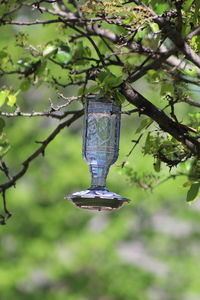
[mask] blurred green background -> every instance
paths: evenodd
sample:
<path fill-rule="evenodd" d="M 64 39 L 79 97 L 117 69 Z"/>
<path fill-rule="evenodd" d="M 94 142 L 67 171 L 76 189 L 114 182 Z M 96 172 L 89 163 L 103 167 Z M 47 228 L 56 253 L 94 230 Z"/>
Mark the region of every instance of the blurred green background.
<path fill-rule="evenodd" d="M 143 190 L 129 183 L 123 171 L 119 166 L 126 157 L 132 146 L 131 140 L 138 137 L 135 132 L 140 122 L 138 116 L 123 116 L 119 158 L 116 165 L 112 166 L 107 181 L 109 189 L 132 200 L 132 202 L 118 211 L 110 212 L 93 212 L 80 210 L 64 199 L 64 195 L 89 187 L 90 181 L 89 168 L 81 157 L 82 133 L 82 118 L 67 129 L 63 130 L 48 147 L 44 157 L 38 157 L 32 164 L 25 176 L 7 194 L 9 208 L 13 214 L 7 225 L 0 227 L 0 300 L 31 300 L 35 299 L 50 300 L 166 300 L 200 300 L 200 256 L 200 200 L 189 205 L 185 202 L 186 190 L 183 186 L 184 178 L 172 179 L 157 187 L 153 192 Z M 12 146 L 5 159 L 14 175 L 20 167 L 20 163 L 39 146 L 34 141 L 43 140 L 51 132 L 59 121 L 46 118 L 17 118 L 6 120 L 6 132 Z M 43 44 L 58 34 L 58 29 L 51 25 L 47 27 L 38 26 L 23 29 L 16 26 L 0 28 L 0 48 L 7 46 L 14 62 L 25 53 L 16 45 L 15 36 L 20 31 L 29 34 L 29 42 L 33 45 Z M 38 111 L 47 109 L 49 96 L 55 104 L 60 103 L 54 91 L 48 83 L 22 93 L 18 97 L 18 103 L 23 111 Z M 142 154 L 141 147 L 138 145 L 129 159 L 129 166 L 140 174 L 151 172 L 154 158 Z M 151 90 L 146 81 L 141 80 L 134 86 L 150 99 L 159 100 L 159 89 Z M 13 86 L 17 91 L 20 83 L 17 76 L 0 77 L 1 86 Z M 60 90 L 66 96 L 71 96 L 77 91 L 67 88 Z M 164 179 L 170 170 L 163 167 L 161 175 Z M 78 108 L 81 104 L 73 104 L 71 108 Z M 11 111 L 14 109 L 5 107 L 1 109 Z M 55 74 L 61 71 L 55 66 Z M 63 79 L 66 75 L 62 71 Z M 1 181 L 5 180 L 2 176 Z"/>

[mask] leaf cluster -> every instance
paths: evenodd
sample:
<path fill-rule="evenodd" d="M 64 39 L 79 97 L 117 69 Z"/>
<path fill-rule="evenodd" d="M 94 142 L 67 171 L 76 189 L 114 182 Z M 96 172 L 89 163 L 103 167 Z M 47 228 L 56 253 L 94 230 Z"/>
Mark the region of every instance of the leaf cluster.
<path fill-rule="evenodd" d="M 148 9 L 143 7 L 144 6 L 125 6 L 123 2 L 124 1 L 97 1 L 99 2 L 93 1 L 87 1 L 81 8 L 82 11 L 86 14 L 88 14 L 92 16 L 96 16 L 113 17 L 114 19 L 123 20 L 122 24 L 132 26 L 138 26 L 143 23 L 144 24 L 145 22 L 149 22 L 150 18 L 150 13 Z"/>
<path fill-rule="evenodd" d="M 95 85 L 91 85 L 90 87 L 85 89 L 85 93 L 87 94 L 94 93 L 98 93 L 100 97 L 101 96 L 111 98 L 109 97 L 114 98 L 119 105 L 123 103 L 125 101 L 125 97 L 121 94 L 119 85 L 123 82 L 123 76 L 119 76 L 119 77 L 115 75 L 108 69 L 105 70 L 100 72 L 99 73 L 95 79 L 96 83 Z M 82 90 L 83 89 L 79 90 L 79 94 L 83 93 L 82 92 Z"/>

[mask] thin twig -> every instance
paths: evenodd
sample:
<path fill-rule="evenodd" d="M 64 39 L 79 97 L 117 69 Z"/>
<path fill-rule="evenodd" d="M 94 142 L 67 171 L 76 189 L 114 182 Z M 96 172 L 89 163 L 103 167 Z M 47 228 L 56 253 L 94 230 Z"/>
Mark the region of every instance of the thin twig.
<path fill-rule="evenodd" d="M 64 121 L 64 122 L 59 124 L 47 138 L 42 142 L 41 141 L 41 146 L 34 152 L 25 160 L 21 163 L 22 167 L 20 171 L 15 175 L 14 175 L 12 179 L 0 185 L 0 192 L 4 192 L 9 188 L 15 185 L 18 180 L 26 173 L 32 161 L 40 155 L 43 155 L 46 148 L 49 144 L 60 132 L 60 131 L 66 127 L 68 127 L 75 121 L 83 115 L 83 110 L 76 112 L 69 120 Z"/>
<path fill-rule="evenodd" d="M 125 164 L 126 164 L 128 159 L 134 150 L 135 148 L 139 143 L 143 135 L 143 133 L 141 133 L 137 140 L 133 140 L 131 141 L 135 143 L 134 144 L 131 149 L 126 156 L 125 160 L 122 162 L 121 167 L 122 168 L 124 168 Z"/>
<path fill-rule="evenodd" d="M 188 103 L 188 104 L 196 107 L 200 107 L 200 103 L 196 102 L 188 97 L 184 97 L 184 98 L 178 101 L 179 102 L 183 102 Z"/>

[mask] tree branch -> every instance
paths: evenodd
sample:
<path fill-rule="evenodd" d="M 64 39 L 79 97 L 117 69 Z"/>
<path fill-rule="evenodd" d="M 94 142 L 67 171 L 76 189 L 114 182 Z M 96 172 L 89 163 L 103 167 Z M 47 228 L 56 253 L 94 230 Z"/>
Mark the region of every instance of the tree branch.
<path fill-rule="evenodd" d="M 146 66 L 144 66 L 141 68 L 135 73 L 129 77 L 129 82 L 133 82 L 139 79 L 144 76 L 147 72 L 148 70 L 153 69 L 157 69 L 161 67 L 162 63 L 164 63 L 169 56 L 171 56 L 172 53 L 173 55 L 174 49 L 172 49 L 162 53 L 158 58 L 153 60 L 153 62 L 152 62 Z"/>
<path fill-rule="evenodd" d="M 42 24 L 44 25 L 47 24 L 57 23 L 62 22 L 60 18 L 56 19 L 48 20 L 44 20 L 28 21 L 6 21 L 0 20 L 2 23 L 2 25 L 11 25 L 28 26 Z"/>
<path fill-rule="evenodd" d="M 137 80 L 147 73 L 147 71 L 151 69 L 157 69 L 164 63 L 168 64 L 168 65 L 182 69 L 188 68 L 192 69 L 197 68 L 193 65 L 185 62 L 173 55 L 177 50 L 177 47 L 175 46 L 170 49 L 168 49 L 163 45 L 161 45 L 159 50 L 157 53 L 150 48 L 145 47 L 141 45 L 139 45 L 135 42 L 127 43 L 129 42 L 125 41 L 124 42 L 128 48 L 132 50 L 133 53 L 139 53 L 147 56 L 151 56 L 153 58 L 158 57 L 153 62 L 139 70 L 138 72 L 133 75 L 131 80 L 132 82 Z M 120 40 L 119 36 L 113 32 L 112 32 L 107 29 L 103 29 L 94 25 L 93 26 L 89 25 L 88 24 L 87 29 L 88 33 L 91 34 L 96 35 L 100 37 L 106 38 L 111 41 L 115 44 L 118 44 Z M 200 77 L 200 67 L 199 69 L 198 67 L 197 72 L 198 77 Z"/>
<path fill-rule="evenodd" d="M 200 59 L 199 55 L 197 55 L 187 43 L 181 36 L 180 32 L 178 32 L 174 29 L 172 27 L 166 17 L 156 15 L 152 10 L 151 13 L 155 22 L 157 23 L 165 35 L 167 35 L 173 42 L 176 46 L 185 56 L 189 61 L 193 62 L 196 66 L 200 68 Z"/>
<path fill-rule="evenodd" d="M 38 112 L 21 112 L 20 108 L 18 105 L 15 111 L 15 112 L 12 113 L 0 111 L 0 116 L 7 117 L 7 118 L 16 117 L 41 117 L 46 116 L 44 117 L 49 117 L 61 120 L 62 119 L 69 115 L 78 113 L 80 111 L 75 110 L 69 111 L 65 111 L 61 114 L 59 114 L 55 113 L 67 107 L 71 102 L 82 98 L 82 96 L 66 97 L 63 94 L 59 93 L 58 92 L 58 96 L 66 101 L 66 103 L 59 105 L 56 106 L 51 103 L 51 106 L 48 111 Z"/>
<path fill-rule="evenodd" d="M 49 136 L 42 142 L 40 147 L 25 160 L 22 163 L 22 167 L 20 171 L 15 175 L 12 178 L 12 179 L 3 184 L 0 185 L 0 192 L 4 192 L 9 188 L 15 185 L 17 180 L 19 180 L 27 171 L 29 167 L 31 162 L 40 155 L 44 154 L 44 152 L 49 143 L 60 133 L 60 131 L 66 127 L 68 127 L 75 121 L 83 115 L 83 110 L 81 110 L 74 114 L 70 119 L 65 121 L 57 126 Z"/>
<path fill-rule="evenodd" d="M 190 33 L 189 33 L 185 39 L 186 41 L 191 40 L 194 36 L 199 35 L 200 35 L 200 26 L 195 29 Z"/>
<path fill-rule="evenodd" d="M 27 118 L 36 117 L 41 117 L 46 116 L 44 117 L 49 117 L 61 120 L 62 119 L 69 115 L 75 114 L 78 111 L 66 111 L 61 114 L 59 114 L 53 113 L 53 109 L 52 111 L 37 112 L 33 112 L 29 113 L 19 111 L 19 112 L 10 113 L 6 112 L 0 112 L 0 116 L 7 117 L 5 118 L 20 117 L 29 117 Z M 66 106 L 65 104 L 64 107 Z"/>
<path fill-rule="evenodd" d="M 123 83 L 121 87 L 121 93 L 125 96 L 127 100 L 139 109 L 141 113 L 146 115 L 152 118 L 160 127 L 163 131 L 167 132 L 183 144 L 190 150 L 193 155 L 198 155 L 196 156 L 200 157 L 200 143 L 193 136 L 189 135 L 186 126 L 183 125 L 174 121 L 169 117 L 161 110 L 154 105 L 145 98 L 140 94 L 133 89 L 129 84 L 125 83 Z"/>
<path fill-rule="evenodd" d="M 195 107 L 199 107 L 200 109 L 200 103 L 196 102 L 188 97 L 184 97 L 183 99 L 179 100 L 179 102 L 184 102 L 189 104 L 190 105 L 194 106 Z"/>

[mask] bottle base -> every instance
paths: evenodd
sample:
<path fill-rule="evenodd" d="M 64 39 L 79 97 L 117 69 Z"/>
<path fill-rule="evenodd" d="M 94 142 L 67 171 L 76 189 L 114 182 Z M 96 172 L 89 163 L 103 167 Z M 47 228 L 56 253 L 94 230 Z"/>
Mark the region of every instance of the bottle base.
<path fill-rule="evenodd" d="M 104 210 L 113 210 L 118 209 L 123 206 L 123 204 L 130 202 L 131 201 L 127 199 L 118 194 L 109 191 L 105 189 L 104 190 L 100 190 L 88 189 L 88 190 L 77 192 L 74 193 L 65 197 L 65 199 L 71 200 L 76 206 L 83 209 L 96 210 L 100 211 Z"/>

